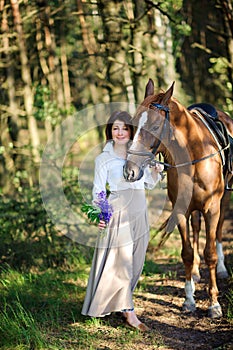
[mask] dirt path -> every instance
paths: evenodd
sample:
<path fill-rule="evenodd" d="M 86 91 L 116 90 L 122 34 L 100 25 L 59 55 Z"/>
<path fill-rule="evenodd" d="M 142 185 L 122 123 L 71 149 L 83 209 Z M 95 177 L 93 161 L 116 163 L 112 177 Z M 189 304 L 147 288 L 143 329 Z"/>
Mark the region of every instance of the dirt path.
<path fill-rule="evenodd" d="M 201 272 L 201 282 L 196 285 L 195 297 L 197 305 L 197 309 L 195 313 L 191 315 L 182 313 L 182 304 L 184 300 L 184 282 L 185 278 L 183 265 L 181 262 L 177 264 L 170 264 L 168 259 L 164 256 L 161 258 L 158 253 L 155 260 L 163 273 L 161 279 L 157 279 L 152 276 L 144 291 L 137 296 L 138 313 L 144 321 L 153 329 L 161 334 L 165 347 L 162 349 L 174 349 L 185 350 L 202 349 L 209 350 L 216 349 L 220 350 L 233 349 L 233 323 L 227 322 L 227 297 L 228 289 L 232 279 L 218 281 L 219 295 L 219 301 L 223 310 L 223 316 L 221 319 L 213 320 L 207 317 L 208 299 L 207 291 L 208 285 L 208 272 L 202 257 Z M 228 267 L 232 272 L 233 260 L 233 253 L 232 244 L 233 240 L 232 219 L 225 220 L 224 243 L 225 260 Z M 148 257 L 153 256 L 153 249 L 149 248 L 148 253 Z M 204 237 L 201 241 L 201 246 L 204 247 Z M 143 311 L 140 315 L 140 305 Z"/>

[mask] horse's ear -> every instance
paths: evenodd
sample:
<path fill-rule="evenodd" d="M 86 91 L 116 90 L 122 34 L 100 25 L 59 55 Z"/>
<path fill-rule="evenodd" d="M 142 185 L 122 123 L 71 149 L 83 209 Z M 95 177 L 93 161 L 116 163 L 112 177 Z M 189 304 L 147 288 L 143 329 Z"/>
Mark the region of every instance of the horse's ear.
<path fill-rule="evenodd" d="M 174 87 L 175 82 L 174 80 L 171 86 L 165 93 L 162 100 L 162 104 L 167 105 L 170 100 L 171 96 L 172 98 Z"/>
<path fill-rule="evenodd" d="M 152 79 L 150 77 L 149 80 L 146 86 L 145 93 L 144 99 L 145 98 L 150 95 L 154 95 L 154 83 Z"/>

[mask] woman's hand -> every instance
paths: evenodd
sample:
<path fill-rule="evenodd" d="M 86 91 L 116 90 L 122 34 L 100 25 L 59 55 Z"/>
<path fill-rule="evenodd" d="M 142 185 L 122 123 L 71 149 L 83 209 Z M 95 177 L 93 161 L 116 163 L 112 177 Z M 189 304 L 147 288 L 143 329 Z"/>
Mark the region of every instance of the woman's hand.
<path fill-rule="evenodd" d="M 159 180 L 163 180 L 164 177 L 162 173 L 164 169 L 164 165 L 159 163 L 157 163 L 151 167 L 151 174 L 156 184 Z"/>
<path fill-rule="evenodd" d="M 101 220 L 100 221 L 98 225 L 99 229 L 103 229 L 107 226 L 106 225 L 105 221 Z"/>
<path fill-rule="evenodd" d="M 155 172 L 159 173 L 163 171 L 164 169 L 164 165 L 159 163 L 156 163 L 154 167 L 153 167 L 155 171 Z"/>

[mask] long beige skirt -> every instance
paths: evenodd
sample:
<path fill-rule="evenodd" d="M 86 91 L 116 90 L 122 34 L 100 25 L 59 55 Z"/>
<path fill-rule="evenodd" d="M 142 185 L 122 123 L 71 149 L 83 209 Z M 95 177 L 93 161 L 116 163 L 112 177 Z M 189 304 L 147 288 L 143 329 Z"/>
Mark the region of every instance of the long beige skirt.
<path fill-rule="evenodd" d="M 121 311 L 125 309 L 130 309 L 134 308 L 132 295 L 142 271 L 149 239 L 149 227 L 146 200 L 144 190 L 125 190 L 110 194 L 109 201 L 112 204 L 114 212 L 109 224 L 107 232 L 101 232 L 98 238 L 93 258 L 85 299 L 82 310 L 82 314 L 94 317 L 102 317 L 112 312 Z"/>

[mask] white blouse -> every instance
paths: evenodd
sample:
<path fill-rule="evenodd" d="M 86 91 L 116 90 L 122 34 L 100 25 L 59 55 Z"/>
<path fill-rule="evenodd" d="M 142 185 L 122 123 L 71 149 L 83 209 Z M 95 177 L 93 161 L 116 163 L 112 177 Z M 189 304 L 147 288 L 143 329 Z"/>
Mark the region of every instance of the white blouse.
<path fill-rule="evenodd" d="M 95 199 L 97 194 L 102 191 L 106 191 L 106 184 L 108 183 L 111 192 L 115 191 L 119 191 L 129 189 L 153 189 L 158 181 L 161 179 L 161 175 L 158 172 L 156 179 L 152 178 L 151 169 L 148 167 L 145 168 L 143 177 L 139 180 L 134 182 L 127 182 L 123 175 L 123 167 L 126 161 L 125 159 L 119 157 L 114 151 L 113 145 L 112 141 L 108 141 L 105 146 L 102 153 L 96 157 L 95 162 L 94 184 L 93 189 L 93 199 Z"/>

